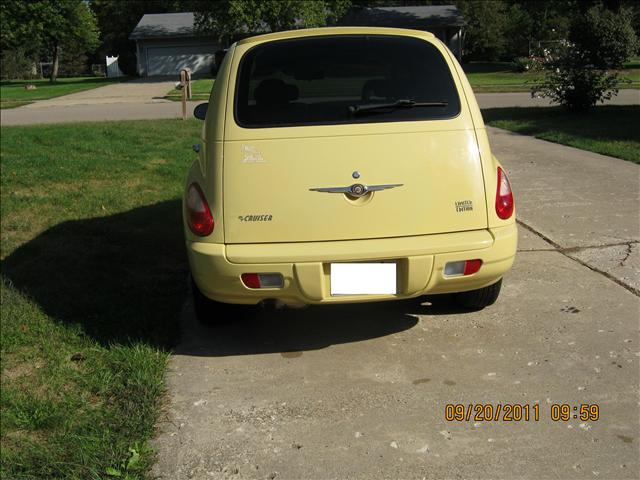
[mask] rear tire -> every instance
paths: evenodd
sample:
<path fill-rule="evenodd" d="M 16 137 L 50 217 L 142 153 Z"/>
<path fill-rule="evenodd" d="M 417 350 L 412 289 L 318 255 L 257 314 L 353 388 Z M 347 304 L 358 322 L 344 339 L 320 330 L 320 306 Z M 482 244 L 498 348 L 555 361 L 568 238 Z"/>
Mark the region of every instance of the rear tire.
<path fill-rule="evenodd" d="M 496 302 L 500 292 L 502 283 L 502 278 L 499 281 L 489 286 L 480 289 L 464 292 L 454 294 L 454 301 L 463 308 L 470 310 L 480 310 Z"/>
<path fill-rule="evenodd" d="M 207 326 L 214 326 L 228 324 L 248 319 L 256 311 L 254 306 L 228 304 L 212 300 L 207 297 L 200 291 L 192 277 L 190 277 L 191 289 L 195 316 L 198 322 Z"/>

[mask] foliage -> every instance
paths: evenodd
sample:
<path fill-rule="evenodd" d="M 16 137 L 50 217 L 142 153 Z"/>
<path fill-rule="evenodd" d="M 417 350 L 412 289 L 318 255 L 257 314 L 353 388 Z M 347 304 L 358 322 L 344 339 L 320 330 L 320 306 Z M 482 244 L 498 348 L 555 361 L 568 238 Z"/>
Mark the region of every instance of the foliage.
<path fill-rule="evenodd" d="M 623 62 L 629 58 L 634 51 L 636 39 L 630 21 L 630 16 L 624 8 L 617 13 L 605 9 L 598 5 L 577 16 L 571 24 L 570 36 L 573 40 L 561 42 L 552 50 L 546 51 L 546 75 L 540 86 L 535 88 L 533 93 L 549 98 L 572 110 L 582 110 L 593 107 L 599 102 L 609 99 L 617 95 L 621 80 L 617 72 L 608 71 L 613 67 L 621 67 Z"/>
<path fill-rule="evenodd" d="M 456 3 L 467 22 L 466 26 L 463 30 L 463 52 L 465 60 L 498 60 L 504 52 L 506 43 L 505 33 L 507 24 L 506 5 L 504 1 L 500 0 L 458 0 Z"/>
<path fill-rule="evenodd" d="M 530 72 L 539 71 L 543 69 L 543 59 L 536 57 L 533 56 L 529 57 L 520 57 L 516 58 L 513 63 L 515 71 L 522 73 L 526 72 Z"/>
<path fill-rule="evenodd" d="M 258 32 L 277 31 L 296 28 L 306 28 L 323 26 L 341 17 L 350 5 L 350 0 L 223 0 L 212 2 L 205 0 L 195 1 L 196 19 L 197 26 L 201 31 L 214 34 L 221 39 L 225 38 L 229 39 L 239 35 Z"/>
<path fill-rule="evenodd" d="M 504 34 L 507 40 L 505 55 L 509 59 L 520 56 L 538 55 L 541 47 L 566 38 L 568 33 L 570 20 L 569 12 L 571 12 L 573 5 L 573 0 L 519 0 L 510 2 L 507 12 L 508 19 Z"/>
<path fill-rule="evenodd" d="M 54 62 L 54 66 L 51 76 L 51 82 L 56 81 L 57 71 L 57 62 L 61 50 L 65 50 L 84 53 L 92 51 L 97 47 L 99 34 L 95 18 L 85 2 L 81 0 L 58 0 L 54 2 L 49 0 L 34 0 L 27 2 L 16 0 L 3 0 L 1 9 L 2 25 L 2 33 L 1 40 L 3 49 L 15 49 L 27 46 L 32 53 L 50 55 Z"/>
<path fill-rule="evenodd" d="M 548 70 L 543 80 L 539 86 L 534 87 L 534 93 L 543 97 L 547 97 L 571 110 L 583 110 L 593 107 L 599 102 L 610 99 L 618 93 L 620 79 L 617 73 L 593 68 L 587 68 L 570 61 L 565 57 L 555 64 L 558 68 Z"/>
<path fill-rule="evenodd" d="M 606 9 L 601 5 L 596 5 L 588 10 L 585 14 L 578 16 L 571 26 L 569 40 L 578 46 L 586 63 L 600 69 L 621 68 L 623 63 L 635 53 L 638 39 L 632 25 L 632 11 L 627 8 L 622 8 L 617 12 Z"/>
<path fill-rule="evenodd" d="M 36 77 L 38 73 L 36 69 L 36 60 L 33 55 L 29 55 L 25 48 L 18 48 L 14 50 L 8 50 L 2 51 L 2 58 L 0 64 L 1 69 L 0 77 L 3 79 L 28 79 Z"/>

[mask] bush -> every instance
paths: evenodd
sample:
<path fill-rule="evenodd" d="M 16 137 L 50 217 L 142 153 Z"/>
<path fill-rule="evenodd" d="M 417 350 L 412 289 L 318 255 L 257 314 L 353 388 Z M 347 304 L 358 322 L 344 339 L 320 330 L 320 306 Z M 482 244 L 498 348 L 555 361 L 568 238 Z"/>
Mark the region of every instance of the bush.
<path fill-rule="evenodd" d="M 561 42 L 551 50 L 545 50 L 544 64 L 546 71 L 543 82 L 532 90 L 532 94 L 550 98 L 571 110 L 582 110 L 593 107 L 597 103 L 615 96 L 622 81 L 616 72 L 608 71 L 613 68 L 619 68 L 635 51 L 637 40 L 631 24 L 630 12 L 622 7 L 618 13 L 605 9 L 600 5 L 590 8 L 585 14 L 577 16 L 571 25 L 570 34 L 570 41 Z"/>
<path fill-rule="evenodd" d="M 617 94 L 620 81 L 617 73 L 604 70 L 573 65 L 568 64 L 547 72 L 543 81 L 534 89 L 533 93 L 541 96 L 550 98 L 554 101 L 572 110 L 584 110 L 594 106 L 599 102 L 610 99 Z"/>
<path fill-rule="evenodd" d="M 515 59 L 513 63 L 515 72 L 522 72 L 520 73 L 539 71 L 543 69 L 543 59 L 536 57 L 519 57 Z"/>
<path fill-rule="evenodd" d="M 601 5 L 590 8 L 584 15 L 577 16 L 571 26 L 569 37 L 570 41 L 579 47 L 587 62 L 600 69 L 621 69 L 623 63 L 633 55 L 637 47 L 637 37 L 632 25 L 632 13 L 630 9 L 622 8 L 617 12 L 606 9 Z"/>
<path fill-rule="evenodd" d="M 8 50 L 2 51 L 2 58 L 0 63 L 1 67 L 0 75 L 2 79 L 8 79 L 12 80 L 17 79 L 26 79 L 39 78 L 39 74 L 36 59 L 27 55 L 23 49 L 18 49 L 16 50 Z"/>

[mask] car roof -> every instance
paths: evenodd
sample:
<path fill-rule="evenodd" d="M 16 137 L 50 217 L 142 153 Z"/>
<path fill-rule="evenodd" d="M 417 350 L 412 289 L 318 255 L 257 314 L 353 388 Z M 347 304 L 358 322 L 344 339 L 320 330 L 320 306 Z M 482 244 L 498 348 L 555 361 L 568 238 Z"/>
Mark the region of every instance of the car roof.
<path fill-rule="evenodd" d="M 258 43 L 267 41 L 318 36 L 345 35 L 389 35 L 412 36 L 419 36 L 429 38 L 436 38 L 433 34 L 427 31 L 396 28 L 372 27 L 325 27 L 321 28 L 315 28 L 284 31 L 249 37 L 236 42 L 238 46 L 253 43 Z"/>

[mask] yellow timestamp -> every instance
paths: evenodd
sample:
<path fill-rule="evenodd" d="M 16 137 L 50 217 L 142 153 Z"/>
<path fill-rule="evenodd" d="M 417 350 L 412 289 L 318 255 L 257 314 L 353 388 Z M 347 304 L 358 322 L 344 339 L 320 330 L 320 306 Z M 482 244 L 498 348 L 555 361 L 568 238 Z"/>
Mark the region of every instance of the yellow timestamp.
<path fill-rule="evenodd" d="M 445 421 L 472 421 L 476 422 L 489 421 L 498 422 L 496 421 L 511 422 L 530 421 L 539 422 L 541 417 L 541 408 L 539 404 L 500 404 L 445 404 Z M 578 419 L 582 421 L 597 421 L 600 417 L 599 404 L 582 404 L 574 406 L 567 404 L 551 404 L 548 417 L 553 421 L 568 421 L 572 419 Z"/>

